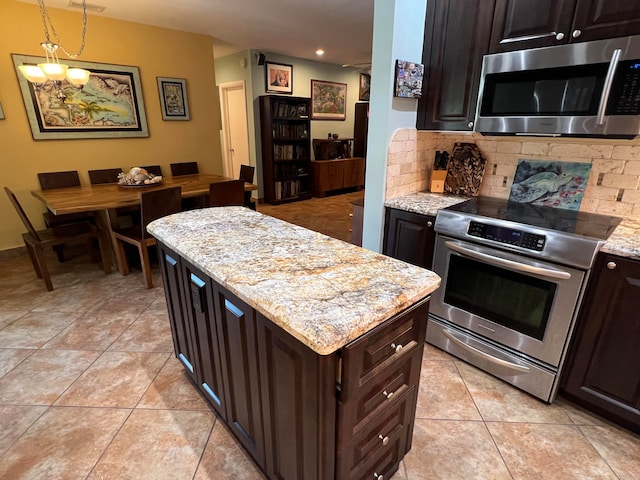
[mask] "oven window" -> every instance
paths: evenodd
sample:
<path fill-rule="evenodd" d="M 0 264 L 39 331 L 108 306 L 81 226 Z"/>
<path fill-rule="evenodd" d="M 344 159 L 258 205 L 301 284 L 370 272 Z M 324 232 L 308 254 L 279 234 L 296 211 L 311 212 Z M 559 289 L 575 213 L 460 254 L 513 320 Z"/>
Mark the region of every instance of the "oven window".
<path fill-rule="evenodd" d="M 540 279 L 455 255 L 450 255 L 445 292 L 445 303 L 451 305 L 539 340 L 543 339 L 557 285 Z"/>

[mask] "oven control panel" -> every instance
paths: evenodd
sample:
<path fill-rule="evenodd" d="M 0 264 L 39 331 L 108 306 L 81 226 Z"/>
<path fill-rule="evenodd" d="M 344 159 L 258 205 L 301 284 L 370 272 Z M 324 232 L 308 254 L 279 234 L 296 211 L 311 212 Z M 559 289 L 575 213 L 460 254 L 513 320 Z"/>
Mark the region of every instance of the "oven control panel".
<path fill-rule="evenodd" d="M 536 251 L 543 251 L 546 239 L 544 235 L 534 234 L 516 229 L 508 228 L 471 221 L 467 230 L 468 235 L 490 240 Z"/>

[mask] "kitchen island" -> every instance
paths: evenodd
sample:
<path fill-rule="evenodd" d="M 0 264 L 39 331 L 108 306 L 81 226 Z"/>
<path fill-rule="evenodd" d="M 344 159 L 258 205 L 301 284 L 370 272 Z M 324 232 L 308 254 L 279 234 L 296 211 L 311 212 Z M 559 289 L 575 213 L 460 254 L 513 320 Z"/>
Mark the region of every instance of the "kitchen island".
<path fill-rule="evenodd" d="M 430 293 L 439 287 L 440 278 L 434 273 L 238 206 L 187 211 L 152 222 L 147 229 L 158 239 L 160 259 L 176 354 L 192 382 L 267 476 L 287 479 L 388 478 L 395 472 L 402 457 L 410 449 Z"/>

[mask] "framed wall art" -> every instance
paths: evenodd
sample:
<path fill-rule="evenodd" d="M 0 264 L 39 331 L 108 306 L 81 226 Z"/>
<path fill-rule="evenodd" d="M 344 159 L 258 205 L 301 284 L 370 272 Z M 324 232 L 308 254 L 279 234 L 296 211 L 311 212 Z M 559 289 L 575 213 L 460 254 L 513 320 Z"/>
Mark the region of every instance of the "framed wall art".
<path fill-rule="evenodd" d="M 312 109 L 311 120 L 346 120 L 346 114 L 347 84 L 316 80 L 311 80 L 311 97 Z"/>
<path fill-rule="evenodd" d="M 412 62 L 401 60 L 396 60 L 394 96 L 404 98 L 420 98 L 422 94 L 422 87 L 424 71 L 424 65 L 419 63 Z"/>
<path fill-rule="evenodd" d="M 359 101 L 370 101 L 370 84 L 371 76 L 368 74 L 360 73 L 359 82 Z"/>
<path fill-rule="evenodd" d="M 293 69 L 292 65 L 272 63 L 273 62 L 265 62 L 265 81 L 266 85 L 265 88 L 266 92 L 270 93 L 293 94 Z"/>
<path fill-rule="evenodd" d="M 186 80 L 178 78 L 157 77 L 159 95 L 160 99 L 163 120 L 190 120 L 186 84 Z"/>
<path fill-rule="evenodd" d="M 91 71 L 88 83 L 83 86 L 75 86 L 66 81 L 56 82 L 47 81 L 43 84 L 31 84 L 16 68 L 21 65 L 34 65 L 46 61 L 43 57 L 12 54 L 13 60 L 25 107 L 34 140 L 59 139 L 113 138 L 124 137 L 149 137 L 138 67 L 76 61 L 64 61 L 67 65 Z"/>

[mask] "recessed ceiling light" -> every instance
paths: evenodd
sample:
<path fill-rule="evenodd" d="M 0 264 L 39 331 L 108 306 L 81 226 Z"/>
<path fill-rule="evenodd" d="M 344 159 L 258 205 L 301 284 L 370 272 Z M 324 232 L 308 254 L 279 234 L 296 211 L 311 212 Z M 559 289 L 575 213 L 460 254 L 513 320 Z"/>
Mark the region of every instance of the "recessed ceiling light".
<path fill-rule="evenodd" d="M 321 56 L 325 53 L 324 50 L 320 49 L 317 49 L 315 53 L 317 54 L 315 55 Z"/>

